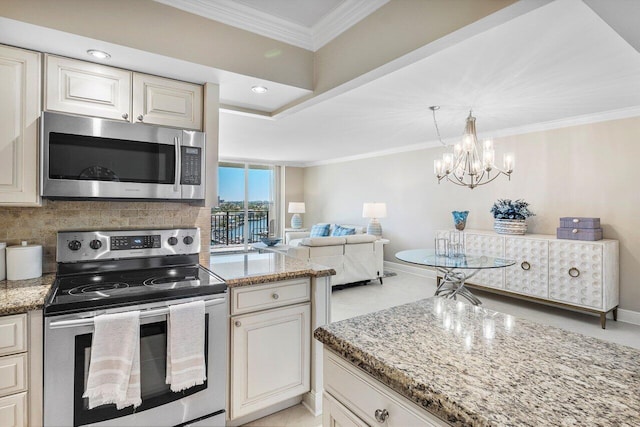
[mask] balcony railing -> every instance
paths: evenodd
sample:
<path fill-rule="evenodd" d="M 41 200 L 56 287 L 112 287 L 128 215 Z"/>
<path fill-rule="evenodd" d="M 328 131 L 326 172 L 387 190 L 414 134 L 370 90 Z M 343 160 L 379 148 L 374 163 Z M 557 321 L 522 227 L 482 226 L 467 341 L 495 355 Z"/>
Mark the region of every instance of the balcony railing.
<path fill-rule="evenodd" d="M 211 245 L 216 246 L 224 246 L 239 245 L 244 243 L 244 227 L 248 224 L 249 229 L 248 240 L 248 244 L 259 242 L 262 237 L 268 236 L 269 232 L 269 211 L 249 210 L 246 219 L 244 211 L 213 211 L 211 217 Z"/>

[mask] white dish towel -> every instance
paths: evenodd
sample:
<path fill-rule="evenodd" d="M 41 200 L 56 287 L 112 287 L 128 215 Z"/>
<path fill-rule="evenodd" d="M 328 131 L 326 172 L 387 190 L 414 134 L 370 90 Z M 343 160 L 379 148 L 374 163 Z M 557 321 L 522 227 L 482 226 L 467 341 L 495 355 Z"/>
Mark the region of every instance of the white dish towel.
<path fill-rule="evenodd" d="M 166 384 L 170 384 L 171 391 L 178 392 L 194 386 L 203 384 L 206 379 L 205 352 L 205 305 L 203 300 L 189 303 L 173 305 L 169 307 L 170 311 L 168 323 Z"/>
<path fill-rule="evenodd" d="M 89 409 L 106 404 L 115 404 L 118 410 L 132 405 L 136 407 L 141 406 L 140 370 L 140 356 L 139 311 L 132 311 L 123 313 L 95 316 L 94 321 L 94 331 L 92 341 L 89 370 L 86 389 L 83 396 L 89 399 Z"/>

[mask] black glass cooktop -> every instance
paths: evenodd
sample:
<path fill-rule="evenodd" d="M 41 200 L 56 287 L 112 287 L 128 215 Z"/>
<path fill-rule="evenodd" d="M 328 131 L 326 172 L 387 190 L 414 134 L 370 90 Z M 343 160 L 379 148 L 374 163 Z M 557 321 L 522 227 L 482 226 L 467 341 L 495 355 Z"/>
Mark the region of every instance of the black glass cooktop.
<path fill-rule="evenodd" d="M 132 270 L 99 272 L 65 275 L 59 275 L 53 285 L 45 305 L 45 315 L 59 314 L 93 310 L 91 309 L 121 306 L 222 293 L 226 292 L 227 287 L 223 280 L 199 265 L 192 265 Z"/>

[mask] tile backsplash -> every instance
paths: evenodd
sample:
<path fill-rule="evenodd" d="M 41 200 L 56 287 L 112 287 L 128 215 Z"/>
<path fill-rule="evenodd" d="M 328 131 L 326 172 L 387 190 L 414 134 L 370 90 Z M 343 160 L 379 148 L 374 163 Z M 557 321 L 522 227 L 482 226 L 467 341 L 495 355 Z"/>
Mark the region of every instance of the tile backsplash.
<path fill-rule="evenodd" d="M 43 272 L 55 272 L 56 233 L 60 231 L 73 230 L 98 230 L 199 227 L 201 232 L 201 244 L 200 263 L 208 267 L 209 261 L 210 229 L 211 225 L 210 208 L 192 206 L 185 203 L 163 202 L 121 202 L 99 201 L 59 201 L 45 200 L 42 207 L 35 208 L 21 207 L 0 207 L 0 242 L 5 242 L 9 245 L 15 245 L 25 240 L 32 244 L 41 244 L 43 248 Z"/>

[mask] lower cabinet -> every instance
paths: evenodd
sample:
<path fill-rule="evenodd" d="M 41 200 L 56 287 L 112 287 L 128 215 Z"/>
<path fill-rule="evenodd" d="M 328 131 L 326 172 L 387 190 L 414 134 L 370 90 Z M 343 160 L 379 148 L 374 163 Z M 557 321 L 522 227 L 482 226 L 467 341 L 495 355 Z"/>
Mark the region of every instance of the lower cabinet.
<path fill-rule="evenodd" d="M 386 427 L 402 427 L 413 426 L 434 427 L 448 426 L 449 424 L 394 391 L 329 350 L 325 346 L 323 361 L 325 391 L 323 397 L 323 427 L 356 427 L 382 425 Z"/>
<path fill-rule="evenodd" d="M 1 398 L 0 399 L 0 427 L 27 427 L 27 395 L 26 391 L 21 393 Z"/>
<path fill-rule="evenodd" d="M 242 417 L 303 394 L 310 390 L 311 344 L 311 306 L 308 295 L 309 280 L 301 280 L 246 287 L 245 289 L 232 289 L 231 345 L 230 370 L 230 419 Z M 263 310 L 245 313 L 247 306 L 259 307 Z M 234 311 L 239 311 L 245 314 L 233 315 Z M 300 299 L 305 299 L 302 295 L 306 295 L 306 301 L 301 303 Z M 287 305 L 287 300 L 297 303 Z"/>

